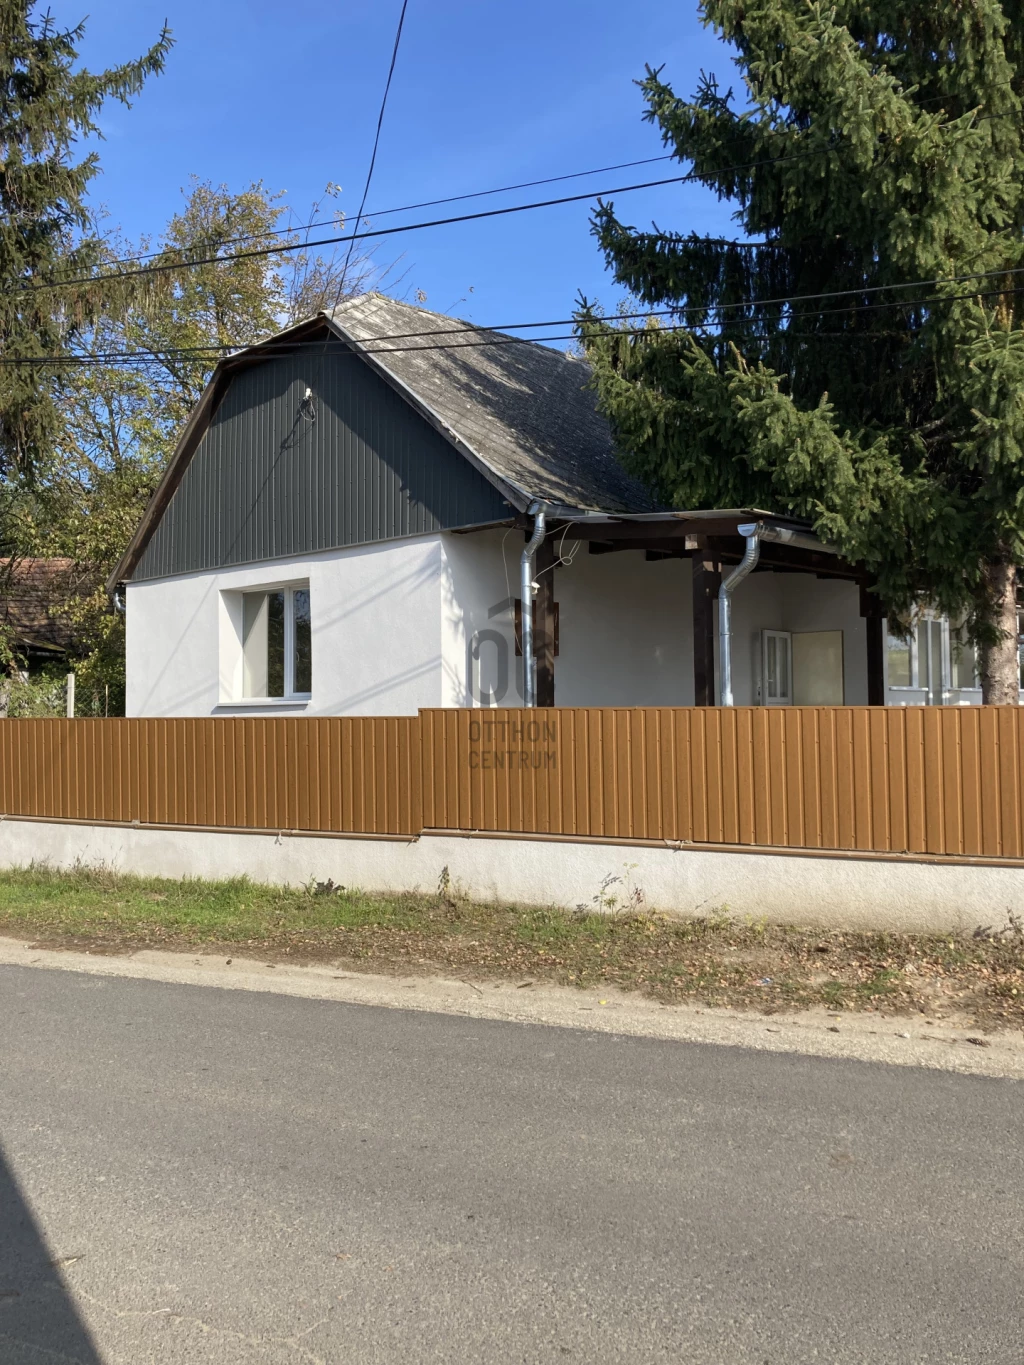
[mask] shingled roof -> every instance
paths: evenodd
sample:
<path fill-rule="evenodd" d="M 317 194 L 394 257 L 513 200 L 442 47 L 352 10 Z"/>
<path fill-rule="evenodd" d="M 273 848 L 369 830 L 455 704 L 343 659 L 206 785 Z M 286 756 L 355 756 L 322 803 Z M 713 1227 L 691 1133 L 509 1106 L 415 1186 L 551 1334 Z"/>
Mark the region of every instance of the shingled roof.
<path fill-rule="evenodd" d="M 45 653 L 63 654 L 71 651 L 76 643 L 75 629 L 68 616 L 68 600 L 82 590 L 84 583 L 94 586 L 94 578 L 80 570 L 70 558 L 25 558 L 12 562 L 8 559 L 0 560 L 0 622 L 9 629 L 16 647 Z"/>
<path fill-rule="evenodd" d="M 559 351 L 372 293 L 351 298 L 328 315 L 335 330 L 365 355 L 375 367 L 429 408 L 481 464 L 518 492 L 524 506 L 534 498 L 581 510 L 626 513 L 650 512 L 655 505 L 643 486 L 627 474 L 617 459 L 609 425 L 597 408 L 587 363 Z"/>

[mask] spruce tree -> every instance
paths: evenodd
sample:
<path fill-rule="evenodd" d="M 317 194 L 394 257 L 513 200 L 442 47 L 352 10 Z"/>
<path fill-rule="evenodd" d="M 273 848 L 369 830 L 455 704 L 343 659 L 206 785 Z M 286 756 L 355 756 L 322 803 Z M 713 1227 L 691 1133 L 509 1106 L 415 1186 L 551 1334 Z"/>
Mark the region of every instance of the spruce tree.
<path fill-rule="evenodd" d="M 692 99 L 679 99 L 657 69 L 640 82 L 647 112 L 671 152 L 735 210 L 739 242 L 627 226 L 606 203 L 593 226 L 611 270 L 651 315 L 640 331 L 584 303 L 578 321 L 599 394 L 629 468 L 674 507 L 754 506 L 810 518 L 819 534 L 871 574 L 895 630 L 903 630 L 916 602 L 962 617 L 980 649 L 984 701 L 1016 704 L 1018 697 L 1016 590 L 1024 552 L 1024 6 L 1020 0 L 829 0 L 703 0 L 703 18 L 732 47 L 741 82 L 736 93 L 708 75 Z"/>
<path fill-rule="evenodd" d="M 61 30 L 47 12 L 37 17 L 35 0 L 0 0 L 0 363 L 0 396 L 0 480 L 21 482 L 36 477 L 54 455 L 60 431 L 59 371 L 51 359 L 69 353 L 80 328 L 116 302 L 111 291 L 76 283 L 87 278 L 101 256 L 101 245 L 85 198 L 99 165 L 95 151 L 81 156 L 76 144 L 99 133 L 96 117 L 108 98 L 128 104 L 148 76 L 162 70 L 171 39 L 166 28 L 154 46 L 140 59 L 95 74 L 76 65 L 83 25 Z"/>

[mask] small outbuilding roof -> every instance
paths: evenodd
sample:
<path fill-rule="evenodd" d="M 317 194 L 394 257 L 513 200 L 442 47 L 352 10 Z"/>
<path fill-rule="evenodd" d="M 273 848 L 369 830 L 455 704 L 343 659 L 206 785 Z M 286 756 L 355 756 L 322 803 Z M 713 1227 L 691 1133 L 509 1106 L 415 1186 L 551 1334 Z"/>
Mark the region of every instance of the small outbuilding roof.
<path fill-rule="evenodd" d="M 525 507 L 533 498 L 581 510 L 629 513 L 649 512 L 655 507 L 650 493 L 619 464 L 608 422 L 598 411 L 586 361 L 549 347 L 388 298 L 371 292 L 346 301 L 329 315 L 333 328 L 380 371 L 427 407 L 503 484 L 518 492 Z"/>
<path fill-rule="evenodd" d="M 77 633 L 68 615 L 68 600 L 86 587 L 95 588 L 95 578 L 79 569 L 73 560 L 65 558 L 0 559 L 0 621 L 9 631 L 16 647 L 44 653 L 62 654 L 74 649 Z"/>

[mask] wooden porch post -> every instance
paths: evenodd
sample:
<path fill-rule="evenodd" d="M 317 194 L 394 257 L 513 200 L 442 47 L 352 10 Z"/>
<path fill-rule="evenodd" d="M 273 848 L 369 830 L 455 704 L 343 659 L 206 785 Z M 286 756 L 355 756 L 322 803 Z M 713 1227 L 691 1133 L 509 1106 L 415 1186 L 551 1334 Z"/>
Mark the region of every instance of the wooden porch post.
<path fill-rule="evenodd" d="M 862 583 L 860 587 L 860 613 L 865 618 L 867 649 L 867 680 L 868 704 L 874 706 L 885 706 L 885 669 L 883 623 L 885 614 L 881 603 L 877 596 L 867 591 Z"/>
<path fill-rule="evenodd" d="M 694 703 L 698 706 L 712 706 L 716 704 L 714 659 L 715 607 L 721 577 L 719 565 L 710 557 L 706 549 L 701 548 L 694 551 L 691 561 L 692 567 Z"/>
<path fill-rule="evenodd" d="M 554 669 L 556 634 L 555 565 L 557 559 L 556 536 L 550 532 L 536 551 L 534 575 L 539 587 L 534 603 L 534 632 L 536 667 L 536 697 L 538 707 L 553 707 L 555 703 L 555 674 Z"/>

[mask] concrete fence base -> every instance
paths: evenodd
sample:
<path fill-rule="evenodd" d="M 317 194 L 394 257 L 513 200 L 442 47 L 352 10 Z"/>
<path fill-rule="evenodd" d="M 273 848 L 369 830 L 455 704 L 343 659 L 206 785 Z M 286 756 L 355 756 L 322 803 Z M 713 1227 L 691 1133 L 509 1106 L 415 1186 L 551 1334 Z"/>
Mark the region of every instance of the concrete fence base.
<path fill-rule="evenodd" d="M 1024 866 L 724 851 L 617 843 L 550 841 L 439 832 L 414 839 L 337 837 L 47 822 L 7 818 L 0 821 L 0 866 L 10 868 L 41 862 L 59 868 L 102 865 L 145 876 L 221 879 L 244 875 L 258 882 L 298 885 L 313 877 L 375 892 L 434 891 L 446 866 L 453 883 L 472 898 L 534 905 L 618 909 L 641 901 L 647 909 L 693 917 L 723 910 L 731 915 L 824 928 L 930 932 L 970 932 L 979 924 L 1000 926 L 1024 905 Z"/>

